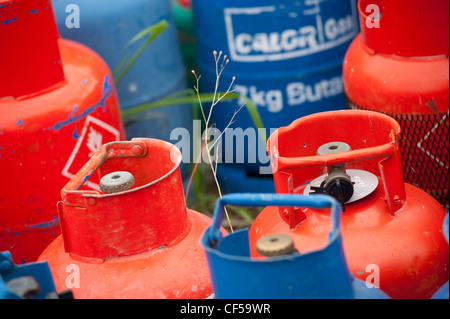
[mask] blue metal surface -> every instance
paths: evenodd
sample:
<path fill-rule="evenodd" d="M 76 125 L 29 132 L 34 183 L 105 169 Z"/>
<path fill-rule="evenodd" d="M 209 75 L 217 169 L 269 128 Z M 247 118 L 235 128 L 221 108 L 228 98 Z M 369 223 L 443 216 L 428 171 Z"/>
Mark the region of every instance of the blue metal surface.
<path fill-rule="evenodd" d="M 268 133 L 270 128 L 276 129 L 289 124 L 297 118 L 317 112 L 345 109 L 345 101 L 342 78 L 342 65 L 344 56 L 349 45 L 359 31 L 359 23 L 355 0 L 283 0 L 279 1 L 269 0 L 252 1 L 248 0 L 193 0 L 193 7 L 198 48 L 198 62 L 202 79 L 200 89 L 213 92 L 216 80 L 215 63 L 212 53 L 215 49 L 226 54 L 230 61 L 221 77 L 219 91 L 225 91 L 231 82 L 232 77 L 236 76 L 234 91 L 251 99 L 258 109 Z M 229 122 L 238 102 L 224 102 L 215 107 L 212 120 L 222 131 Z M 224 163 L 232 170 L 244 170 L 249 179 L 258 174 L 262 159 L 254 164 L 246 158 L 245 163 Z M 250 116 L 244 107 L 239 113 L 231 127 L 239 127 L 245 130 L 253 126 Z M 272 181 L 260 181 L 256 188 L 247 187 L 248 191 L 257 192 L 273 192 Z M 255 150 L 259 147 L 255 141 L 243 141 L 244 148 Z M 223 186 L 231 192 L 235 192 L 237 183 L 230 182 L 229 175 L 228 184 Z M 226 149 L 222 152 L 225 154 L 230 150 Z"/>
<path fill-rule="evenodd" d="M 431 299 L 449 299 L 449 282 L 447 281 L 432 297 Z M 448 244 L 449 242 L 449 214 L 448 212 L 445 218 L 444 217 L 443 228 L 443 234 Z"/>
<path fill-rule="evenodd" d="M 449 282 L 447 281 L 432 297 L 431 299 L 449 299 Z"/>
<path fill-rule="evenodd" d="M 342 247 L 342 240 L 339 226 L 341 214 L 340 205 L 331 197 L 323 195 L 311 196 L 267 194 L 232 194 L 224 196 L 217 201 L 212 224 L 204 233 L 201 240 L 202 245 L 206 253 L 216 299 L 318 299 L 389 298 L 384 292 L 375 288 L 366 288 L 365 283 L 357 280 L 349 273 Z M 295 254 L 284 256 L 265 258 L 251 258 L 250 251 L 248 229 L 240 230 L 222 238 L 220 227 L 224 214 L 224 205 L 247 206 L 269 206 L 327 208 L 331 210 L 332 222 L 328 243 L 325 248 L 305 254 Z"/>
<path fill-rule="evenodd" d="M 56 290 L 51 272 L 47 262 L 37 262 L 19 265 L 14 264 L 10 252 L 6 251 L 4 252 L 0 252 L 0 299 L 23 299 L 22 297 L 10 290 L 6 283 L 12 279 L 31 276 L 37 281 L 41 289 L 38 295 L 35 296 L 34 299 L 45 299 L 49 293 L 56 293 Z"/>
<path fill-rule="evenodd" d="M 448 212 L 444 220 L 443 225 L 443 233 L 445 238 L 448 244 L 449 242 L 449 214 Z"/>
<path fill-rule="evenodd" d="M 220 182 L 221 189 L 225 193 L 235 193 L 260 192 L 264 189 L 264 193 L 274 193 L 276 192 L 274 183 L 272 175 L 262 175 L 258 176 L 254 174 L 250 174 L 247 170 L 231 165 L 219 164 L 217 172 L 217 177 Z"/>
<path fill-rule="evenodd" d="M 115 0 L 52 0 L 59 30 L 62 37 L 80 42 L 97 52 L 107 63 L 113 71 L 127 54 L 133 54 L 145 40 L 143 39 L 132 45 L 126 50 L 122 50 L 128 42 L 141 31 L 165 19 L 168 23 L 169 27 L 160 34 L 145 50 L 117 87 L 121 108 L 126 109 L 146 103 L 159 100 L 171 94 L 184 90 L 187 86 L 186 73 L 181 54 L 178 39 L 178 34 L 174 22 L 170 0 L 135 0 L 131 1 Z M 175 105 L 148 111 L 129 121 L 124 121 L 127 139 L 138 137 L 149 137 L 170 141 L 170 134 L 174 128 L 182 127 L 191 131 L 193 118 L 191 105 Z M 71 15 L 70 9 L 66 12 L 67 7 L 74 4 L 79 7 L 80 19 L 80 28 L 67 28 L 66 21 Z"/>

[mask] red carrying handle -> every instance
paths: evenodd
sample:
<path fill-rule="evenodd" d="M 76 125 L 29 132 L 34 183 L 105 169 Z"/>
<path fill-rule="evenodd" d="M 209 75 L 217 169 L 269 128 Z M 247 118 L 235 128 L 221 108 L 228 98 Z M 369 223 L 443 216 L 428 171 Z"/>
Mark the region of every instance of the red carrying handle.
<path fill-rule="evenodd" d="M 73 257 L 90 262 L 102 262 L 113 256 L 130 256 L 171 243 L 187 229 L 189 225 L 181 175 L 179 168 L 181 161 L 181 153 L 177 147 L 167 142 L 153 139 L 135 139 L 131 141 L 107 143 L 94 155 L 66 185 L 61 192 L 62 201 L 57 204 L 65 250 Z M 109 194 L 80 188 L 98 169 L 100 174 L 122 170 L 129 172 L 135 177 L 135 185 L 127 190 Z"/>
<path fill-rule="evenodd" d="M 388 211 L 393 214 L 403 207 L 406 201 L 406 195 L 398 140 L 401 129 L 398 123 L 393 119 L 380 113 L 374 112 L 347 110 L 343 111 L 325 112 L 304 117 L 295 121 L 289 126 L 278 130 L 269 138 L 267 150 L 271 159 L 271 163 L 277 192 L 282 193 L 292 193 L 295 188 L 310 181 L 312 177 L 317 177 L 317 168 L 321 168 L 331 165 L 345 164 L 370 160 L 379 159 L 378 168 L 383 184 Z M 351 126 L 347 127 L 348 132 L 343 132 L 338 129 L 328 132 L 324 130 L 321 135 L 315 133 L 320 132 L 321 126 L 329 127 L 340 122 L 345 124 L 352 123 L 358 123 L 359 127 L 364 127 L 366 122 L 369 127 L 374 123 L 383 123 L 379 133 L 382 137 L 377 137 L 376 142 L 363 148 L 358 148 L 350 151 L 326 155 L 314 155 L 296 156 L 292 149 L 301 147 L 299 139 L 305 135 L 305 145 L 309 143 L 314 139 L 320 139 L 324 141 L 328 138 L 336 141 L 344 141 L 362 139 L 357 131 L 353 131 Z M 305 133 L 309 130 L 314 131 L 309 136 Z M 285 153 L 294 154 L 290 156 L 284 156 Z M 385 137 L 388 129 L 390 136 Z M 372 127 L 366 131 L 373 131 Z M 344 135 L 344 140 L 339 139 Z"/>
<path fill-rule="evenodd" d="M 136 140 L 121 142 L 113 142 L 104 144 L 74 176 L 64 187 L 61 192 L 62 199 L 70 201 L 72 205 L 78 199 L 82 200 L 80 191 L 78 191 L 85 182 L 96 172 L 99 167 L 109 159 L 123 157 L 142 157 L 146 156 L 148 149 L 147 145 L 143 140 Z M 95 191 L 83 191 L 84 195 L 86 192 L 99 194 Z"/>

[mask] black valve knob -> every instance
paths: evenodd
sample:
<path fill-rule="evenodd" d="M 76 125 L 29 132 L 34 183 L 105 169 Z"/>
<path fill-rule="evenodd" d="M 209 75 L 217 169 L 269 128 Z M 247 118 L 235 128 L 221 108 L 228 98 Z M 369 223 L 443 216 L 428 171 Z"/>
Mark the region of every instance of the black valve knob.
<path fill-rule="evenodd" d="M 349 201 L 353 195 L 354 191 L 354 187 L 352 182 L 350 176 L 346 174 L 345 164 L 341 164 L 339 165 L 331 165 L 327 167 L 328 173 L 325 179 L 321 184 L 320 187 L 315 186 L 311 186 L 312 194 L 326 194 L 332 196 L 338 200 L 341 204 L 343 211 L 345 211 L 345 203 Z M 351 149 L 348 144 L 340 142 L 333 142 L 322 145 L 317 152 L 318 155 L 328 155 L 337 153 L 350 151 Z"/>

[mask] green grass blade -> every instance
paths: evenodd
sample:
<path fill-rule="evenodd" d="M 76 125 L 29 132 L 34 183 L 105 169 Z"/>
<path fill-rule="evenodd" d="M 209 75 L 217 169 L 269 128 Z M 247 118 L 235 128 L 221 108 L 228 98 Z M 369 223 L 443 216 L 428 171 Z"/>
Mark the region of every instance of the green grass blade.
<path fill-rule="evenodd" d="M 118 76 L 117 75 L 123 67 L 124 65 L 130 57 L 132 53 L 128 52 L 126 54 L 119 63 L 116 67 L 113 72 L 113 76 L 114 78 Z"/>
<path fill-rule="evenodd" d="M 168 24 L 167 20 L 162 20 L 156 24 L 151 26 L 140 32 L 124 46 L 123 50 L 128 49 L 130 45 L 147 36 L 150 35 L 147 39 L 130 58 L 130 54 L 127 54 L 120 62 L 114 73 L 115 81 L 115 85 L 118 86 L 131 67 L 133 66 L 136 61 L 145 50 L 154 40 L 157 37 L 165 30 L 168 28 Z"/>
<path fill-rule="evenodd" d="M 192 89 L 187 89 L 160 100 L 154 102 L 148 103 L 131 108 L 122 110 L 122 115 L 126 123 L 129 118 L 142 112 L 161 107 L 183 104 L 194 104 L 198 103 L 198 98 Z M 242 98 L 254 124 L 255 128 L 265 128 L 256 106 L 254 104 L 249 98 L 244 98 L 238 94 L 234 93 L 228 93 L 221 101 L 229 101 Z M 202 102 L 212 102 L 214 98 L 214 93 L 204 93 L 199 95 Z M 267 141 L 267 135 L 261 131 L 263 130 L 257 130 L 265 144 Z M 225 95 L 225 92 L 221 93 Z"/>
<path fill-rule="evenodd" d="M 233 211 L 246 221 L 251 224 L 254 222 L 254 219 L 251 213 L 246 209 L 239 207 L 230 207 L 229 209 Z"/>

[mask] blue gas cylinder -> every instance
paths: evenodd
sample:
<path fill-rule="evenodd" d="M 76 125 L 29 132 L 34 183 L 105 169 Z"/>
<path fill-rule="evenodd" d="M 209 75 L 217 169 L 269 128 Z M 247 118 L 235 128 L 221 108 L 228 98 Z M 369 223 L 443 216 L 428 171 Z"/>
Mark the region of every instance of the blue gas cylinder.
<path fill-rule="evenodd" d="M 326 195 L 310 196 L 249 193 L 245 194 L 229 194 L 224 196 L 216 202 L 212 225 L 204 231 L 201 241 L 202 246 L 205 250 L 216 299 L 389 299 L 388 295 L 371 283 L 365 282 L 355 278 L 349 272 L 342 246 L 342 238 L 340 229 L 341 205 L 333 198 Z M 263 248 L 265 257 L 251 257 L 250 250 L 248 229 L 238 230 L 224 237 L 220 232 L 220 228 L 224 215 L 224 205 L 245 206 L 263 206 L 304 207 L 327 209 L 331 211 L 332 222 L 327 244 L 323 248 L 302 254 L 298 253 L 292 243 L 280 237 L 269 238 L 264 244 Z"/>
<path fill-rule="evenodd" d="M 56 290 L 53 278 L 49 266 L 47 262 L 34 262 L 17 265 L 13 262 L 11 254 L 9 251 L 0 252 L 0 299 L 69 299 L 73 298 L 72 292 L 68 290 L 58 293 Z"/>
<path fill-rule="evenodd" d="M 102 56 L 112 70 L 122 67 L 121 62 L 125 57 L 131 57 L 149 37 L 142 39 L 128 47 L 124 51 L 125 46 L 140 32 L 164 20 L 168 22 L 168 27 L 160 34 L 154 40 L 143 52 L 117 86 L 120 103 L 123 110 L 148 103 L 157 101 L 187 88 L 186 72 L 181 53 L 170 0 L 135 0 L 131 1 L 115 0 L 52 0 L 57 21 L 61 36 L 85 44 Z M 142 137 L 149 137 L 169 141 L 172 130 L 176 128 L 184 128 L 191 132 L 193 123 L 192 105 L 181 104 L 153 109 L 130 118 L 124 118 L 124 122 L 127 138 Z M 181 167 L 182 173 L 186 174 L 186 167 Z"/>
<path fill-rule="evenodd" d="M 236 79 L 233 86 L 235 92 L 252 100 L 258 109 L 268 137 L 271 133 L 270 129 L 275 129 L 288 124 L 299 117 L 322 111 L 345 109 L 345 101 L 342 77 L 342 65 L 344 56 L 351 41 L 359 33 L 359 24 L 356 0 L 282 0 L 278 1 L 268 0 L 253 1 L 249 0 L 193 0 L 193 9 L 198 51 L 198 63 L 201 76 L 200 89 L 209 92 L 214 91 L 216 80 L 216 66 L 213 51 L 221 52 L 230 60 L 220 78 L 219 91 L 226 91 L 234 75 Z M 268 166 L 269 160 L 265 151 L 265 143 L 259 141 L 261 136 L 246 129 L 254 127 L 248 112 L 244 108 L 238 113 L 229 129 L 241 128 L 243 132 L 235 131 L 235 136 L 224 134 L 222 144 L 223 155 L 222 164 L 218 170 L 218 175 L 224 189 L 230 192 L 274 192 L 273 181 L 268 173 L 261 174 L 260 168 Z M 241 101 L 219 103 L 212 112 L 212 121 L 220 130 L 224 130 Z M 238 152 L 243 149 L 245 153 L 243 161 Z M 234 138 L 235 142 L 226 142 Z"/>

